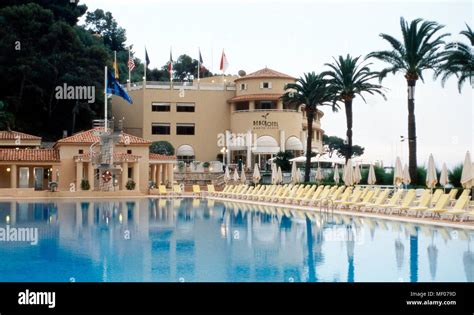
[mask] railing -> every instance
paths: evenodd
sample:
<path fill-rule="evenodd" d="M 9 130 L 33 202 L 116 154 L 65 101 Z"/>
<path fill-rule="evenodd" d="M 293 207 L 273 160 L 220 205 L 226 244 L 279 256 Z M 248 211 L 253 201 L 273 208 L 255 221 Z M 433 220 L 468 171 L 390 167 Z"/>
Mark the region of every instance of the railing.
<path fill-rule="evenodd" d="M 173 81 L 172 83 L 168 81 L 146 81 L 146 89 L 160 89 L 171 90 L 171 86 L 175 90 L 208 90 L 225 91 L 223 90 L 231 91 L 235 91 L 236 87 L 235 83 L 231 82 L 227 83 L 206 83 L 208 82 L 199 83 L 194 81 L 178 82 Z M 143 82 L 136 82 L 130 84 L 130 90 L 137 90 L 143 88 Z"/>
<path fill-rule="evenodd" d="M 256 109 L 252 110 L 236 110 L 232 112 L 234 113 L 253 112 L 298 112 L 298 110 L 290 109 Z"/>

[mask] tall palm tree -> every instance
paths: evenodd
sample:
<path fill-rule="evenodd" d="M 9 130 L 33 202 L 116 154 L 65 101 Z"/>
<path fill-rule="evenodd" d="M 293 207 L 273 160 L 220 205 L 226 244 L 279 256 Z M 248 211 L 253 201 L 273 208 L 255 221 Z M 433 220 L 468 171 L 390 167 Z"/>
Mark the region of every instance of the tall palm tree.
<path fill-rule="evenodd" d="M 290 83 L 286 85 L 286 92 L 281 97 L 285 105 L 292 107 L 298 108 L 303 104 L 306 114 L 308 129 L 307 138 L 306 157 L 305 176 L 304 178 L 305 182 L 309 182 L 312 146 L 313 121 L 318 110 L 318 106 L 327 105 L 331 105 L 332 97 L 333 94 L 330 86 L 328 82 L 322 75 L 312 72 L 305 74 L 294 83 Z"/>
<path fill-rule="evenodd" d="M 470 27 L 466 24 L 467 29 L 459 33 L 463 35 L 469 40 L 470 46 L 461 42 L 456 42 L 450 43 L 445 46 L 446 50 L 443 58 L 443 62 L 435 73 L 435 78 L 441 75 L 441 82 L 443 86 L 448 79 L 454 74 L 458 79 L 458 89 L 460 93 L 465 80 L 469 80 L 471 84 L 473 84 L 474 68 L 474 33 Z"/>
<path fill-rule="evenodd" d="M 442 54 L 438 51 L 444 44 L 443 38 L 450 34 L 443 34 L 438 36 L 439 32 L 444 26 L 432 21 L 424 21 L 421 19 L 416 19 L 409 23 L 401 17 L 400 24 L 403 38 L 402 42 L 387 34 L 381 34 L 379 35 L 392 46 L 392 50 L 379 51 L 370 53 L 367 58 L 373 57 L 390 64 L 390 66 L 380 71 L 379 77 L 381 81 L 390 73 L 395 74 L 400 72 L 404 74 L 408 88 L 408 133 L 409 155 L 409 172 L 413 183 L 417 181 L 417 145 L 415 111 L 415 103 L 414 98 L 416 81 L 420 78 L 423 82 L 423 72 L 430 69 L 435 70 L 440 64 Z"/>
<path fill-rule="evenodd" d="M 369 82 L 379 76 L 379 73 L 371 71 L 369 67 L 370 63 L 364 65 L 358 62 L 361 56 L 354 58 L 348 54 L 346 57 L 340 56 L 337 60 L 334 58 L 334 64 L 324 64 L 332 69 L 321 74 L 329 77 L 329 81 L 334 91 L 334 102 L 344 102 L 346 116 L 348 149 L 345 157 L 346 161 L 352 157 L 352 140 L 353 134 L 352 130 L 353 122 L 353 112 L 352 108 L 353 100 L 358 94 L 366 103 L 365 99 L 361 93 L 378 94 L 386 98 L 383 92 L 383 87 L 377 84 L 373 84 Z"/>

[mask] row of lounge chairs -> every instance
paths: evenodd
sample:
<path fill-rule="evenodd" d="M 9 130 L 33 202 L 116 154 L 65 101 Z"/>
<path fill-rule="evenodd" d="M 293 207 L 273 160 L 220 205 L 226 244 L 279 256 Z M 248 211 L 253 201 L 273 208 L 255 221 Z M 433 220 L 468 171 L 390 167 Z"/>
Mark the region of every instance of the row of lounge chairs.
<path fill-rule="evenodd" d="M 458 189 L 451 189 L 447 195 L 441 188 L 433 191 L 426 189 L 418 197 L 416 190 L 412 189 L 405 190 L 401 189 L 382 189 L 376 186 L 363 188 L 359 187 L 300 185 L 261 185 L 251 186 L 243 185 L 227 185 L 223 191 L 217 192 L 213 189 L 208 195 L 217 197 L 266 202 L 278 204 L 288 204 L 313 207 L 329 207 L 343 210 L 405 215 L 412 215 L 418 217 L 430 216 L 434 218 L 450 218 L 462 221 L 474 218 L 474 209 L 469 209 L 470 191 L 466 188 L 456 200 Z"/>

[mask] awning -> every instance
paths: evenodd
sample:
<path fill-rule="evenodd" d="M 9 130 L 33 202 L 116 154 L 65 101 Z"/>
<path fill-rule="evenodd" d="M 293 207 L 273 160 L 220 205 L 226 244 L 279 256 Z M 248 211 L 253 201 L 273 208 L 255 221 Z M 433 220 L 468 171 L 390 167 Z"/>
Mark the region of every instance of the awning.
<path fill-rule="evenodd" d="M 303 150 L 303 145 L 299 138 L 298 138 L 294 136 L 290 137 L 286 140 L 285 149 L 288 150 L 296 150 L 300 151 Z"/>
<path fill-rule="evenodd" d="M 182 145 L 177 149 L 176 154 L 178 156 L 194 156 L 194 149 L 189 145 Z"/>
<path fill-rule="evenodd" d="M 271 154 L 278 153 L 280 150 L 278 143 L 273 137 L 269 136 L 262 136 L 257 139 L 256 144 L 256 148 L 253 149 L 253 153 L 260 154 Z"/>

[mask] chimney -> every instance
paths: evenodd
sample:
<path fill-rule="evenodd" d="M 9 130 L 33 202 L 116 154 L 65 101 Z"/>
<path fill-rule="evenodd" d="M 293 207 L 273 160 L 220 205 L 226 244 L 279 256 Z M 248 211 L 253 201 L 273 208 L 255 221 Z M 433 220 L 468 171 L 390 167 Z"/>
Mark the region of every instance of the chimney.
<path fill-rule="evenodd" d="M 66 138 L 68 135 L 68 134 L 67 130 L 63 130 L 63 133 L 62 138 Z"/>

